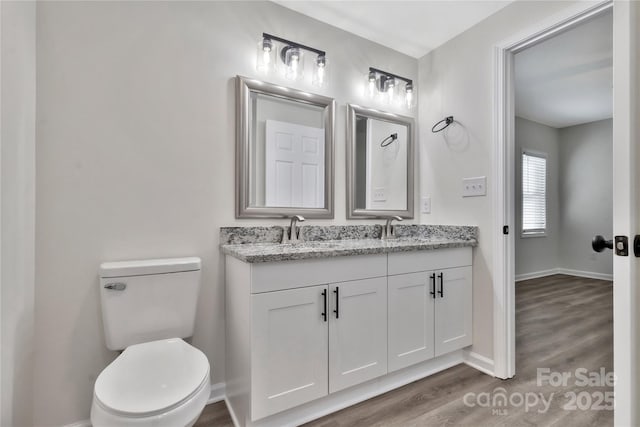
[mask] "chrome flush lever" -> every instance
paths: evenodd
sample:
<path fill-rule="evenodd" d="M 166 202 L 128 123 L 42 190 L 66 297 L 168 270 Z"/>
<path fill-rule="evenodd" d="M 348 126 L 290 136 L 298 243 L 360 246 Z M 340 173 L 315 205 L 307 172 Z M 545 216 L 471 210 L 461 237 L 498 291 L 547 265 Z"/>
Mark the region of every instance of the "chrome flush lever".
<path fill-rule="evenodd" d="M 123 291 L 125 290 L 127 286 L 126 283 L 119 282 L 115 282 L 113 283 L 109 283 L 105 285 L 104 286 L 105 289 L 107 289 L 119 291 Z"/>

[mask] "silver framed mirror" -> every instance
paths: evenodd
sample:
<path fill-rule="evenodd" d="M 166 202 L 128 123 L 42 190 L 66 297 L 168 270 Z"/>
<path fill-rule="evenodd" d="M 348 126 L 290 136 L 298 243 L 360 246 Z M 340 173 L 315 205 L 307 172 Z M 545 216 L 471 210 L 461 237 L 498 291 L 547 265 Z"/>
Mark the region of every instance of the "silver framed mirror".
<path fill-rule="evenodd" d="M 414 217 L 414 122 L 412 118 L 365 108 L 348 103 L 347 113 L 347 218 L 352 219 L 368 217 L 386 217 L 395 215 L 410 219 Z"/>
<path fill-rule="evenodd" d="M 334 147 L 335 99 L 272 84 L 240 76 L 236 76 L 237 109 L 236 114 L 237 129 L 236 142 L 236 218 L 279 218 L 301 215 L 308 218 L 334 218 Z"/>

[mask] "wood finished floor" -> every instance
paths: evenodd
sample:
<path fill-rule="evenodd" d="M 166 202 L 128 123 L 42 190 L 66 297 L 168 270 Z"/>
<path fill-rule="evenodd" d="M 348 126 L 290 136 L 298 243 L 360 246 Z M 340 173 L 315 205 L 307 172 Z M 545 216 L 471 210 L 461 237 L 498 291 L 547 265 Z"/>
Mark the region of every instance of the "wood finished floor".
<path fill-rule="evenodd" d="M 613 303 L 611 282 L 560 275 L 519 282 L 516 287 L 516 320 L 517 324 L 516 377 L 509 380 L 495 379 L 465 365 L 460 365 L 306 424 L 310 427 L 439 426 L 613 426 L 613 412 L 609 410 L 565 410 L 564 406 L 569 402 L 565 396 L 567 392 L 586 392 L 591 396 L 596 392 L 612 391 L 611 387 L 577 387 L 574 373 L 578 367 L 595 373 L 602 367 L 608 372 L 612 372 L 613 352 Z M 463 400 L 466 393 L 488 393 L 491 397 L 498 386 L 504 388 L 508 397 L 519 393 L 542 393 L 547 401 L 553 392 L 550 408 L 544 414 L 542 402 L 526 412 L 524 407 L 508 406 L 502 414 L 492 414 L 492 408 L 466 406 Z M 206 407 L 195 427 L 225 427 L 233 425 L 223 401 Z M 573 373 L 566 386 L 553 387 L 547 383 L 537 386 L 537 368 L 548 368 L 552 371 Z"/>

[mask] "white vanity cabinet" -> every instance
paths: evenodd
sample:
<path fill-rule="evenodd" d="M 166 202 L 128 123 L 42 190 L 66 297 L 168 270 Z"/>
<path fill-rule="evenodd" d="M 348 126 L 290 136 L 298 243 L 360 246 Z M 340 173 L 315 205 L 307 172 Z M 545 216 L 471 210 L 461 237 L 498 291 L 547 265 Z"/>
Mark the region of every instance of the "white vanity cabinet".
<path fill-rule="evenodd" d="M 371 255 L 263 263 L 245 263 L 230 257 L 226 257 L 227 305 L 227 356 L 228 372 L 233 379 L 228 378 L 227 393 L 229 401 L 248 416 L 247 422 L 254 421 L 377 377 L 387 373 L 387 254 Z"/>
<path fill-rule="evenodd" d="M 370 387 L 372 380 L 384 382 L 389 373 L 471 344 L 471 247 L 465 248 L 320 258 L 289 261 L 247 263 L 230 256 L 226 256 L 226 392 L 228 406 L 237 425 L 287 425 L 287 410 L 310 405 L 346 393 L 357 393 L 358 387 Z M 436 292 L 441 289 L 437 274 L 442 274 L 442 297 L 433 298 L 433 274 L 436 274 Z"/>
<path fill-rule="evenodd" d="M 329 327 L 329 392 L 332 393 L 377 377 L 387 373 L 387 277 L 379 277 L 331 285 L 330 292 L 333 302 L 330 314 Z"/>
<path fill-rule="evenodd" d="M 450 268 L 436 271 L 436 297 L 434 301 L 434 342 L 435 356 L 439 356 L 472 344 L 472 266 Z M 439 293 L 442 288 L 442 294 Z"/>
<path fill-rule="evenodd" d="M 256 294 L 252 294 L 252 362 L 252 413 L 255 420 L 377 377 L 387 373 L 386 276 L 323 286 L 315 286 Z"/>
<path fill-rule="evenodd" d="M 322 316 L 327 286 L 314 286 L 303 288 L 255 294 L 251 296 L 252 333 L 251 348 L 251 364 L 252 408 L 253 418 L 257 419 L 304 403 L 328 395 L 328 327 Z"/>
<path fill-rule="evenodd" d="M 389 296 L 388 337 L 388 364 L 390 372 L 445 354 L 472 344 L 472 285 L 471 248 L 456 248 L 431 251 L 389 254 L 389 266 L 388 289 Z"/>

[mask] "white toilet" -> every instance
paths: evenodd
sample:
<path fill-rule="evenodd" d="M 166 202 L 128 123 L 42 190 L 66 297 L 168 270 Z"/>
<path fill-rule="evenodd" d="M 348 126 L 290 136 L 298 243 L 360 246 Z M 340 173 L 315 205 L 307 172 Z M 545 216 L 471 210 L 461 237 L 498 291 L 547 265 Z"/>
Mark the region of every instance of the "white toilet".
<path fill-rule="evenodd" d="M 197 299 L 199 291 L 201 262 L 199 258 L 167 259 L 103 263 L 100 267 L 100 289 L 104 327 L 107 347 L 112 350 L 125 350 L 102 371 L 95 382 L 91 416 L 92 427 L 146 426 L 163 427 L 193 426 L 210 397 L 209 364 L 205 354 L 181 339 L 193 335 Z"/>

